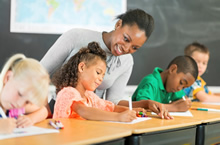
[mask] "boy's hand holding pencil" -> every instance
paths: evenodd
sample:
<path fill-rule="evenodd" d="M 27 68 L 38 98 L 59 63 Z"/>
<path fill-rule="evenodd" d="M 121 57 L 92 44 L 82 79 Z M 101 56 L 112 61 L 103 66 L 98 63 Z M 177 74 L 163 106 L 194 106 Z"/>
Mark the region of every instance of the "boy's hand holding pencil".
<path fill-rule="evenodd" d="M 186 96 L 183 96 L 182 99 L 180 99 L 171 103 L 173 106 L 178 106 L 175 108 L 177 108 L 181 109 L 178 111 L 182 110 L 180 111 L 187 111 L 189 108 L 190 110 L 190 108 L 192 104 L 191 100 Z"/>

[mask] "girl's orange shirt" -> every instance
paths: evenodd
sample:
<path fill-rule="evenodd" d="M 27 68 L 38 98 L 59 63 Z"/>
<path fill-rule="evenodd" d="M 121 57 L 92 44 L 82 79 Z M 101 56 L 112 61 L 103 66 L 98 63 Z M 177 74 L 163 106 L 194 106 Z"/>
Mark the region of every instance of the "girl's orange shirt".
<path fill-rule="evenodd" d="M 82 97 L 79 92 L 75 88 L 71 87 L 66 87 L 62 89 L 57 95 L 56 104 L 55 102 L 53 118 L 74 118 L 84 120 L 84 118 L 83 118 L 74 111 L 71 107 L 74 102 L 79 102 L 83 104 L 88 107 L 92 107 L 97 108 L 102 110 L 107 111 L 113 112 L 114 108 L 114 104 L 112 102 L 99 98 L 94 92 L 90 91 L 86 91 L 85 93 L 86 99 L 82 98 Z"/>

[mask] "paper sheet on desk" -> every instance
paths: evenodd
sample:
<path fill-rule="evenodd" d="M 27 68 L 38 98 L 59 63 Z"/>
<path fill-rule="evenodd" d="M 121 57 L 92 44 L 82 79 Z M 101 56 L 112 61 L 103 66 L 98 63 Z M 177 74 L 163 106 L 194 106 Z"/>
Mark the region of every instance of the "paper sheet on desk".
<path fill-rule="evenodd" d="M 185 111 L 187 112 L 170 112 L 168 113 L 172 116 L 180 116 L 193 117 L 192 113 L 189 111 Z M 152 112 L 152 115 L 156 115 L 156 113 Z"/>
<path fill-rule="evenodd" d="M 19 137 L 28 136 L 41 134 L 54 133 L 59 133 L 59 131 L 55 129 L 50 129 L 37 127 L 35 126 L 30 126 L 32 127 L 22 128 L 16 128 L 12 134 L 0 134 L 0 140 L 5 139 Z"/>
<path fill-rule="evenodd" d="M 126 124 L 132 124 L 144 121 L 152 119 L 149 117 L 136 117 L 138 118 L 130 122 L 124 122 L 110 121 L 104 121 L 107 122 L 117 123 Z"/>
<path fill-rule="evenodd" d="M 203 102 L 202 104 L 215 105 L 220 105 L 220 102 Z"/>

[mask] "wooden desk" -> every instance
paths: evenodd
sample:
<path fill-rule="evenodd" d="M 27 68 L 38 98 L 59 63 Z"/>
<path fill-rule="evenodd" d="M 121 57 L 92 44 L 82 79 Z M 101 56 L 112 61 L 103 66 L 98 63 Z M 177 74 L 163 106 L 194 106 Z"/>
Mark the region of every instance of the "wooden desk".
<path fill-rule="evenodd" d="M 190 110 L 193 115 L 193 118 L 197 120 L 201 120 L 203 124 L 204 123 L 216 122 L 220 121 L 220 112 L 204 111 L 194 110 Z M 192 108 L 205 108 L 220 109 L 220 105 L 215 105 L 203 104 L 199 102 L 193 102 L 192 104 Z"/>
<path fill-rule="evenodd" d="M 89 121 L 89 123 L 103 126 L 122 127 L 127 129 L 131 129 L 133 134 L 132 136 L 126 137 L 126 141 L 125 144 L 128 145 L 140 145 L 149 144 L 147 145 L 154 144 L 168 144 L 166 145 L 175 144 L 191 144 L 191 145 L 195 144 L 196 136 L 196 125 L 201 124 L 201 121 L 193 119 L 192 117 L 175 117 L 175 119 L 171 120 L 169 120 L 161 119 L 154 115 L 149 116 L 153 118 L 152 119 L 138 123 L 134 124 L 127 124 L 113 123 L 105 122 Z"/>
<path fill-rule="evenodd" d="M 197 144 L 203 144 L 207 145 L 219 143 L 220 145 L 220 112 L 203 111 L 195 110 L 191 110 L 191 114 L 192 113 L 194 117 L 192 118 L 199 120 L 201 120 L 202 124 L 197 126 L 197 131 L 196 140 Z M 219 105 L 215 105 L 203 104 L 200 102 L 193 102 L 192 104 L 192 108 L 207 108 L 220 109 L 220 107 Z"/>
<path fill-rule="evenodd" d="M 192 144 L 212 144 L 220 141 L 220 113 L 214 112 L 201 111 L 191 110 L 193 117 L 176 117 L 172 120 L 161 119 L 155 115 L 149 115 L 152 119 L 142 122 L 134 124 L 125 124 L 115 123 L 96 121 L 83 121 L 71 119 L 60 119 L 64 125 L 66 129 L 60 130 L 60 133 L 47 134 L 39 135 L 17 138 L 2 140 L 0 140 L 0 144 L 14 145 L 15 144 L 29 145 L 31 144 L 35 145 L 41 144 L 45 145 L 51 144 L 55 145 L 60 144 L 64 144 L 68 145 L 73 144 L 94 144 L 117 140 L 126 137 L 126 140 L 121 141 L 121 144 L 131 145 L 154 144 Z M 202 104 L 194 101 L 192 107 L 215 108 L 220 109 L 220 106 Z M 48 124 L 48 120 L 46 120 L 36 125 L 40 127 L 51 128 Z"/>
<path fill-rule="evenodd" d="M 203 121 L 201 122 L 203 123 L 207 123 L 216 121 L 220 121 L 220 112 L 204 111 L 194 110 L 190 110 L 193 115 L 193 118 L 199 120 Z M 215 105 L 203 104 L 200 102 L 192 102 L 192 108 L 207 108 L 220 109 L 220 105 Z"/>
<path fill-rule="evenodd" d="M 97 125 L 89 123 L 88 122 L 90 121 L 84 121 L 72 119 L 60 119 L 62 123 L 63 123 L 65 128 L 61 130 L 60 129 L 60 133 L 55 133 L 38 135 L 22 137 L 14 138 L 10 139 L 0 140 L 0 144 L 3 145 L 59 145 L 63 144 L 67 145 L 84 144 L 88 144 L 101 143 L 118 139 L 131 135 L 131 131 L 132 130 L 119 127 L 102 126 L 97 124 Z M 49 120 L 46 120 L 36 125 L 37 126 L 47 128 L 53 128 L 48 124 Z"/>

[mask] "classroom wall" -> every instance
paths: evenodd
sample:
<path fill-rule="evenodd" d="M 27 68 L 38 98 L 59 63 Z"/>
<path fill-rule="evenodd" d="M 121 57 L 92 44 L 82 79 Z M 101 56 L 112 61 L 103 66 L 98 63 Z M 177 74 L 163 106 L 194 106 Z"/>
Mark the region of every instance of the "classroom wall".
<path fill-rule="evenodd" d="M 155 29 L 146 44 L 137 52 L 133 54 L 135 63 L 134 70 L 130 80 L 128 84 L 136 84 L 140 82 L 141 78 L 147 74 L 151 73 L 156 66 L 166 69 L 169 62 L 175 57 L 179 55 L 183 55 L 185 46 L 194 41 L 197 41 L 204 44 L 209 48 L 211 57 L 208 65 L 207 72 L 203 76 L 208 85 L 216 86 L 220 86 L 220 80 L 219 78 L 220 68 L 219 64 L 220 62 L 220 1 L 218 0 L 144 0 L 138 1 L 128 0 L 128 9 L 140 8 L 145 10 L 153 16 L 155 20 Z"/>
<path fill-rule="evenodd" d="M 155 29 L 148 41 L 139 51 L 133 54 L 135 63 L 131 78 L 128 84 L 131 85 L 137 85 L 144 76 L 152 72 L 155 67 L 160 67 L 165 69 L 170 61 L 176 56 L 183 54 L 183 50 L 186 45 L 194 41 L 200 42 L 206 45 L 210 50 L 211 56 L 207 71 L 203 76 L 209 86 L 220 86 L 220 79 L 218 79 L 218 75 L 220 72 L 219 62 L 220 48 L 219 50 L 220 42 L 220 0 L 140 0 L 136 1 L 132 0 L 127 0 L 127 5 L 128 9 L 140 8 L 151 14 L 155 20 Z M 40 60 L 50 47 L 60 35 L 40 34 L 10 33 L 10 0 L 0 0 L 0 65 L 1 67 L 9 56 L 17 52 L 23 53 L 29 57 L 32 57 Z"/>

